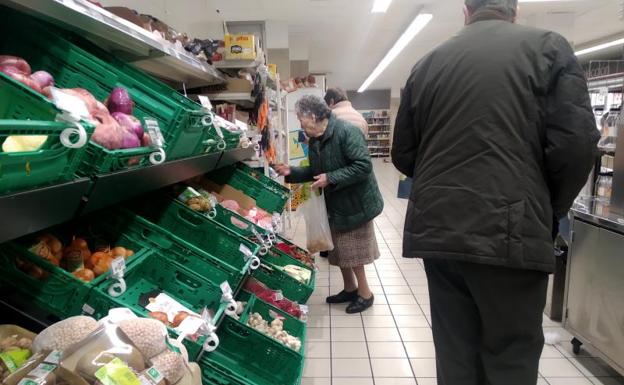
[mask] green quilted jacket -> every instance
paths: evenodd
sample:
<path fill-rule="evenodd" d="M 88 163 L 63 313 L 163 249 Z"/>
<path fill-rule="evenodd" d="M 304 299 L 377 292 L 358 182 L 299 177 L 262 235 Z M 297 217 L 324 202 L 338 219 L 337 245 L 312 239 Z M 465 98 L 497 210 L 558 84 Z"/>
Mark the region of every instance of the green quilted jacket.
<path fill-rule="evenodd" d="M 383 211 L 383 199 L 378 187 L 366 141 L 361 131 L 350 123 L 338 119 L 332 113 L 326 132 L 319 138 L 311 138 L 309 142 L 309 151 L 310 167 L 293 167 L 290 175 L 286 181 L 290 183 L 302 183 L 312 181 L 314 176 L 326 173 L 330 184 L 324 191 L 330 225 L 335 230 L 342 231 L 354 229 L 373 219 Z"/>

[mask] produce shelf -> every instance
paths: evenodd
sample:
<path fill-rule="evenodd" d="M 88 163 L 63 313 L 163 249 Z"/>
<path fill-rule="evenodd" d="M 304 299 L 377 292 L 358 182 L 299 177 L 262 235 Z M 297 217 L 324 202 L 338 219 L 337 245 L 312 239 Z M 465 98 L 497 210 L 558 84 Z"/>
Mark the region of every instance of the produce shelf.
<path fill-rule="evenodd" d="M 239 106 L 243 108 L 252 108 L 255 102 L 255 98 L 251 96 L 251 94 L 247 92 L 222 92 L 220 93 L 208 93 L 202 96 L 208 97 L 212 101 L 225 101 L 230 102 Z"/>
<path fill-rule="evenodd" d="M 186 87 L 195 87 L 224 82 L 224 78 L 215 67 L 207 63 L 202 62 L 188 53 L 176 50 L 167 42 L 162 42 L 148 31 L 142 28 L 84 0 L 51 0 L 47 1 L 33 0 L 0 0 L 0 3 L 52 22 L 82 35 L 108 51 L 114 53 L 119 57 L 154 75 L 171 81 L 186 83 Z"/>
<path fill-rule="evenodd" d="M 73 218 L 77 214 L 83 198 L 86 194 L 91 184 L 91 179 L 83 178 L 71 182 L 0 196 L 0 243 L 65 222 Z"/>

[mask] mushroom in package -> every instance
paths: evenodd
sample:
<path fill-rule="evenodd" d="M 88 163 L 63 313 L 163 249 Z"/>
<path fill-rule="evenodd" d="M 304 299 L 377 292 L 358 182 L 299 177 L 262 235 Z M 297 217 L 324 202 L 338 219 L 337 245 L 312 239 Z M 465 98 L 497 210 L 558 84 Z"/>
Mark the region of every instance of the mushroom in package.
<path fill-rule="evenodd" d="M 106 378 L 113 373 L 124 373 L 125 377 L 135 377 L 147 367 L 145 357 L 124 332 L 115 324 L 108 322 L 103 322 L 98 329 L 86 338 L 78 345 L 74 345 L 63 353 L 62 362 L 63 367 L 78 374 L 91 383 L 98 381 L 107 383 Z"/>

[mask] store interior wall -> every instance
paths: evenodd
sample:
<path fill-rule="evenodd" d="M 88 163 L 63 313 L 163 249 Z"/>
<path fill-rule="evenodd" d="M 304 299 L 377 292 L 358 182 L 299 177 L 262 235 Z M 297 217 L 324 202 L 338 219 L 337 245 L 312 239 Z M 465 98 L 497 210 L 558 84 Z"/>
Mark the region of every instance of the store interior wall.
<path fill-rule="evenodd" d="M 370 90 L 360 93 L 356 91 L 347 91 L 348 97 L 355 109 L 358 110 L 390 109 L 391 93 L 391 89 L 384 89 L 382 90 Z"/>
<path fill-rule="evenodd" d="M 301 77 L 308 76 L 310 72 L 309 65 L 309 61 L 307 60 L 292 60 L 290 63 L 290 73 L 291 77 Z"/>
<path fill-rule="evenodd" d="M 290 62 L 290 54 L 288 48 L 279 48 L 271 49 L 271 48 L 267 50 L 268 63 L 277 64 L 277 71 L 279 75 L 281 80 L 286 80 L 291 77 Z"/>

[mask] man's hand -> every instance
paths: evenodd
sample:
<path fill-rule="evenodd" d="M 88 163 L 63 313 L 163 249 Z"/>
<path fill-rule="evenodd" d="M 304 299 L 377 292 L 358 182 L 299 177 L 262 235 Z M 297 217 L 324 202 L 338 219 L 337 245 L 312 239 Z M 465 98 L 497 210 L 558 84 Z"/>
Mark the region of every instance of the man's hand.
<path fill-rule="evenodd" d="M 278 164 L 273 167 L 276 172 L 281 176 L 289 176 L 291 173 L 291 168 L 289 165 L 283 164 Z"/>
<path fill-rule="evenodd" d="M 315 182 L 311 185 L 311 188 L 316 189 L 324 188 L 328 186 L 329 184 L 327 177 L 328 176 L 324 173 L 314 177 Z"/>

